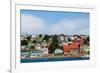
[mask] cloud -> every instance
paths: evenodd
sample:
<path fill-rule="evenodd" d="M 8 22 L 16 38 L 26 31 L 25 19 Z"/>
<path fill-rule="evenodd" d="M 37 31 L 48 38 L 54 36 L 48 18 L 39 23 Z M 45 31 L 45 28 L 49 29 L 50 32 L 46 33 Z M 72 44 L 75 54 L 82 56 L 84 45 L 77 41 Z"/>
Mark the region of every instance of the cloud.
<path fill-rule="evenodd" d="M 21 25 L 22 29 L 21 30 L 22 34 L 42 34 L 40 33 L 45 34 L 70 34 L 68 35 L 72 34 L 70 35 L 75 34 L 89 34 L 89 19 L 88 18 L 84 18 L 72 19 L 63 19 L 54 24 L 50 24 L 46 23 L 46 21 L 41 18 L 33 16 L 34 15 L 28 14 L 22 14 L 21 17 Z"/>
<path fill-rule="evenodd" d="M 25 33 L 30 34 L 37 34 L 41 33 L 46 30 L 46 26 L 44 21 L 40 18 L 33 16 L 29 14 L 22 14 L 21 17 L 21 25 L 22 29 L 21 30 L 22 34 L 27 34 Z"/>
<path fill-rule="evenodd" d="M 55 26 L 52 26 L 51 30 L 50 28 L 50 33 L 53 34 L 53 33 L 62 34 L 62 33 L 65 34 L 89 34 L 89 23 L 88 19 L 84 18 L 82 19 L 64 19 L 60 21 L 56 24 L 53 25 Z"/>
<path fill-rule="evenodd" d="M 90 32 L 88 28 L 86 29 L 81 30 L 77 32 L 75 33 L 77 34 L 82 34 L 89 35 L 89 31 Z"/>

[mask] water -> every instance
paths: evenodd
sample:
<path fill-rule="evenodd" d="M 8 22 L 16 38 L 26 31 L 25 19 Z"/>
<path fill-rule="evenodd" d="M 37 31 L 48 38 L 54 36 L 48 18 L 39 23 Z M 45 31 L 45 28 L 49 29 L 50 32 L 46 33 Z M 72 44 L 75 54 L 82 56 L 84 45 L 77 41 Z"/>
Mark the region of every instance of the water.
<path fill-rule="evenodd" d="M 25 63 L 38 62 L 47 62 L 60 61 L 67 61 L 80 60 L 89 60 L 89 58 L 38 58 L 36 59 L 21 59 L 21 63 Z"/>

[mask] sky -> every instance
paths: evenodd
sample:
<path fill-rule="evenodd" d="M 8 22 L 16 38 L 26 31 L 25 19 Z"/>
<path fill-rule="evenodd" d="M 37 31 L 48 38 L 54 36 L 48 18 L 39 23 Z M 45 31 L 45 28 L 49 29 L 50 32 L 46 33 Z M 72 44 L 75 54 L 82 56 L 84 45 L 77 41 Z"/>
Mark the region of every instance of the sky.
<path fill-rule="evenodd" d="M 71 35 L 80 34 L 78 35 L 82 34 L 89 35 L 89 27 L 90 29 L 89 22 L 89 15 L 90 17 L 89 13 L 77 12 L 64 12 L 60 11 L 58 12 L 54 11 L 50 11 L 34 10 L 21 10 L 21 34 L 27 34 L 31 35 L 36 34 L 62 34 Z"/>

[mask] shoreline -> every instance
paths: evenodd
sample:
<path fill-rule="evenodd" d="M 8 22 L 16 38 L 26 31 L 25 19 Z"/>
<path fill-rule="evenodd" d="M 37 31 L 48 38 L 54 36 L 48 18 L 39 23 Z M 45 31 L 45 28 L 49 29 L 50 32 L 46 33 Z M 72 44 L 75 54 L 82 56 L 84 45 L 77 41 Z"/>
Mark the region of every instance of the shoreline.
<path fill-rule="evenodd" d="M 82 56 L 84 55 L 76 55 L 78 56 L 74 55 L 70 55 L 64 56 L 65 55 L 61 56 L 36 56 L 32 57 L 20 58 L 23 59 L 44 59 L 49 58 L 47 59 L 54 58 L 84 58 Z"/>

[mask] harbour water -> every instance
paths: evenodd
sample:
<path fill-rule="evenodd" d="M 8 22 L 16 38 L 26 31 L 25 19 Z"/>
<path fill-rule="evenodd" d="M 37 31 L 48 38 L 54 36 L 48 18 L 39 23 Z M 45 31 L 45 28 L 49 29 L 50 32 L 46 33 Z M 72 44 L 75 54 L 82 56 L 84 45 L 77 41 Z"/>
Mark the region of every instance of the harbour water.
<path fill-rule="evenodd" d="M 37 58 L 33 59 L 35 58 L 31 59 L 21 59 L 21 63 L 31 63 L 34 62 L 32 63 L 37 62 L 47 62 L 60 61 L 68 61 L 81 60 L 89 60 L 89 58 L 85 57 L 87 58 L 83 58 L 79 57 L 81 58 Z"/>

